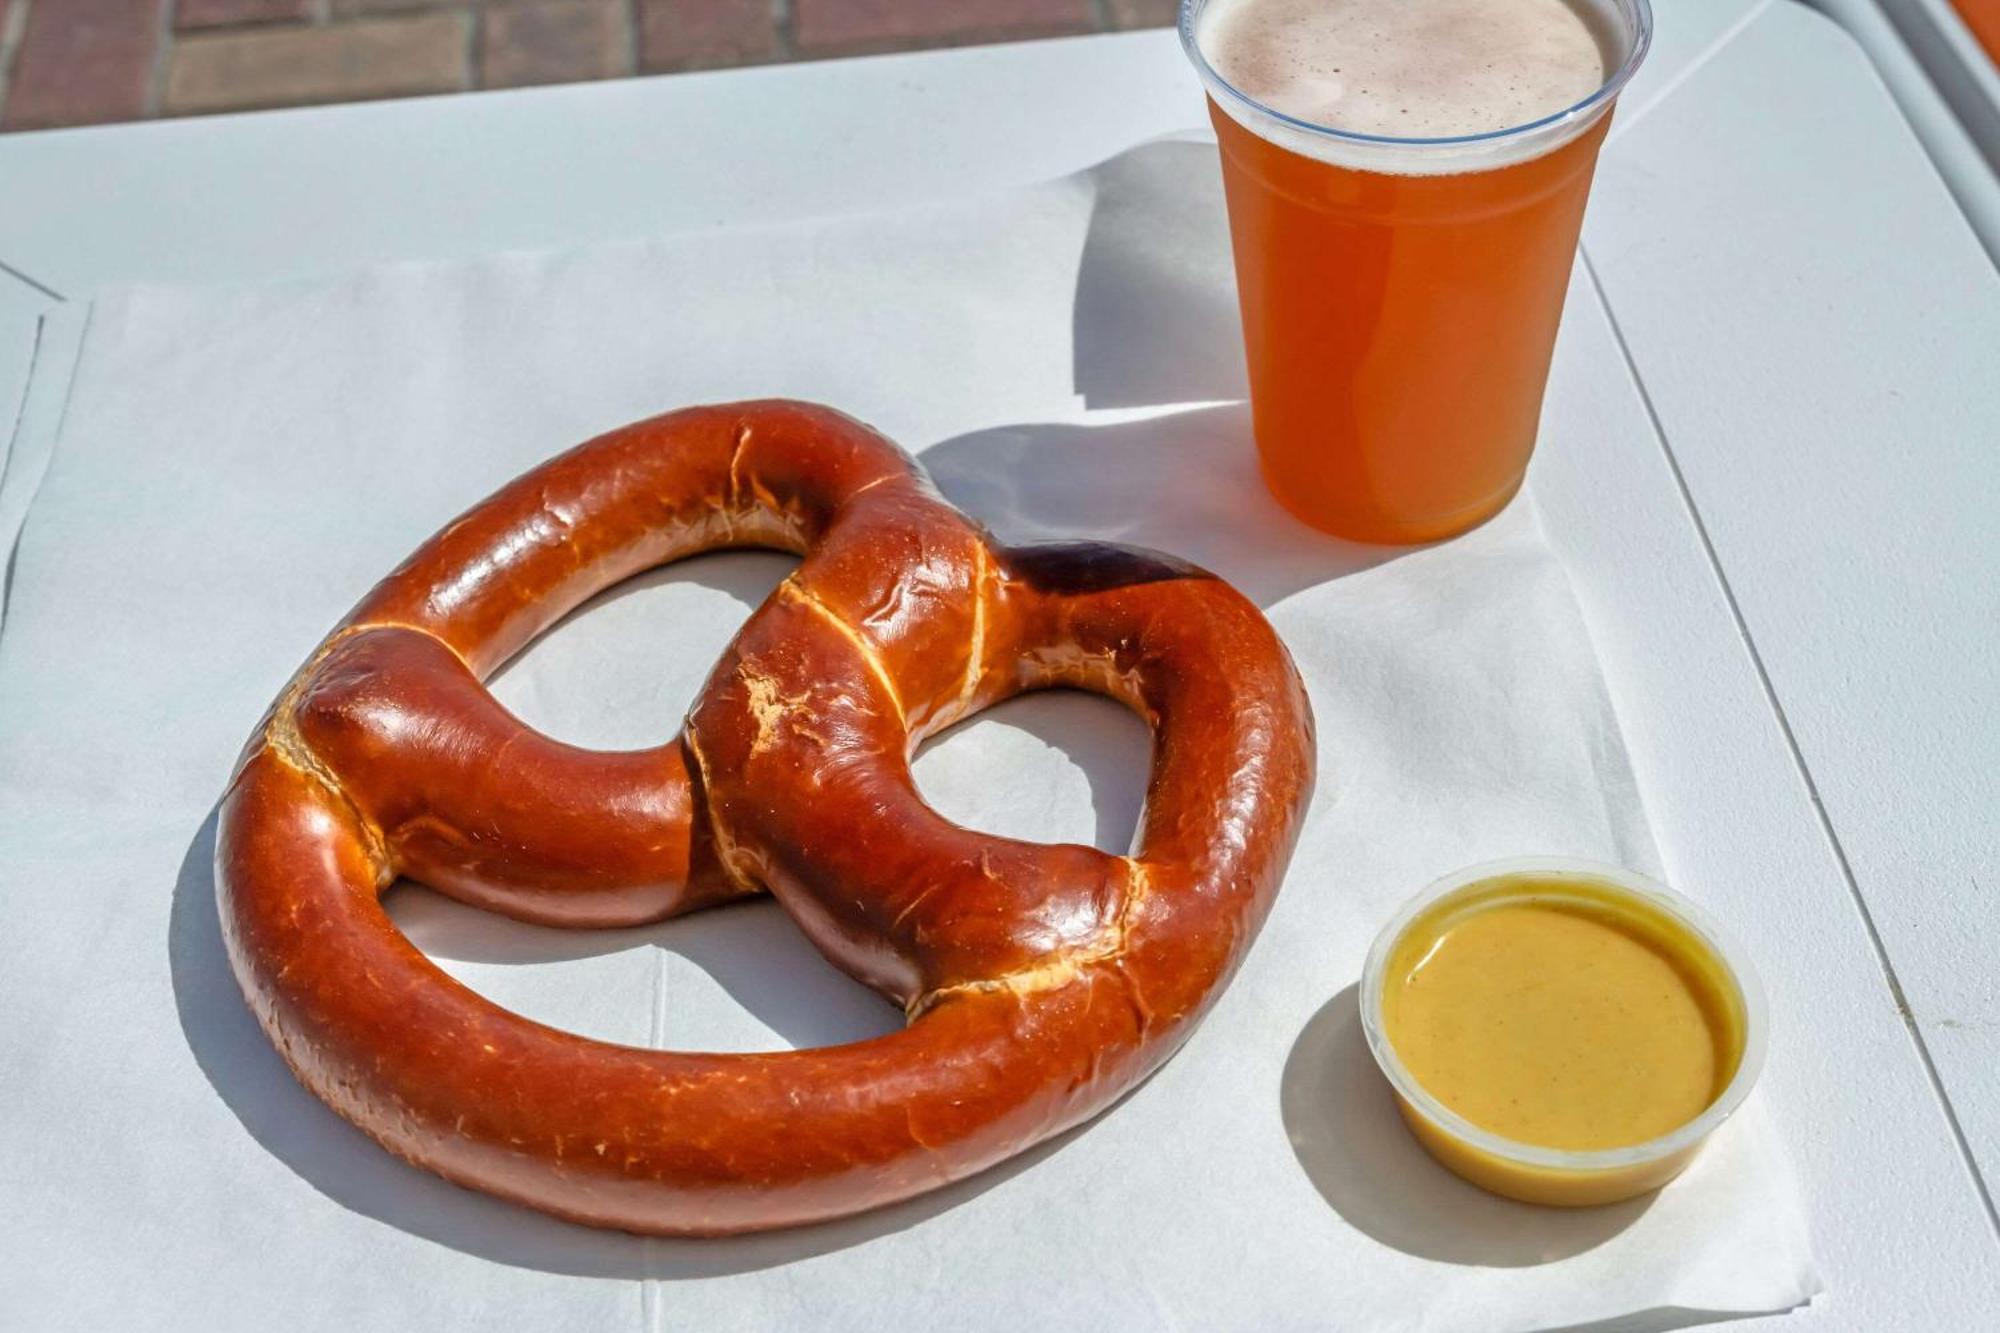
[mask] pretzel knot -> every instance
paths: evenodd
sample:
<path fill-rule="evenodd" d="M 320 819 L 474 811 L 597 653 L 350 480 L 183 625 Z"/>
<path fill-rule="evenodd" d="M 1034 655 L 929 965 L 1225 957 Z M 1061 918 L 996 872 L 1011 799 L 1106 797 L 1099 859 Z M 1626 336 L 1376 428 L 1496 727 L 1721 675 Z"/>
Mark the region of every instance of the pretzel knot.
<path fill-rule="evenodd" d="M 1253 605 L 1212 575 L 1157 554 L 1096 543 L 1006 548 L 940 498 L 911 458 L 862 425 L 823 407 L 768 401 L 672 413 L 595 439 L 522 477 L 447 527 L 370 593 L 292 679 L 246 748 L 221 809 L 217 880 L 229 957 L 254 1013 L 302 1083 L 391 1151 L 448 1179 L 585 1223 L 663 1234 L 716 1235 L 827 1219 L 911 1196 L 990 1166 L 1100 1111 L 1170 1056 L 1235 969 L 1275 895 L 1313 782 L 1312 726 L 1303 688 L 1281 643 Z M 769 1054 L 698 1054 L 624 1047 L 559 1032 L 501 1009 L 445 976 L 400 934 L 379 904 L 380 891 L 405 874 L 459 899 L 524 920 L 576 927 L 630 926 L 768 889 L 829 961 L 906 1009 L 903 1030 L 846 1046 Z M 510 716 L 480 680 L 574 605 L 635 572 L 704 550 L 745 545 L 797 552 L 803 561 L 750 618 L 713 672 L 678 739 L 655 750 L 601 754 L 553 741 Z M 1125 702 L 1151 725 L 1154 759 L 1134 856 L 987 836 L 947 822 L 915 792 L 909 758 L 922 739 L 1015 693 L 1050 686 L 1082 687 Z"/>

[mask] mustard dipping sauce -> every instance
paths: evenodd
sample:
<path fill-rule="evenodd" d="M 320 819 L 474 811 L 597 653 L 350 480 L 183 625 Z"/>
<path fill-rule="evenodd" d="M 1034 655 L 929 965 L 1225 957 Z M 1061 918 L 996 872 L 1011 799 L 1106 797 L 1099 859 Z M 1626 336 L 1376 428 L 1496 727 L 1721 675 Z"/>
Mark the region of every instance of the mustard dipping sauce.
<path fill-rule="evenodd" d="M 1677 916 L 1621 885 L 1580 875 L 1518 872 L 1472 881 L 1421 910 L 1395 937 L 1381 971 L 1380 1020 L 1383 1036 L 1408 1075 L 1432 1098 L 1479 1130 L 1531 1148 L 1587 1153 L 1646 1145 L 1693 1122 L 1728 1089 L 1745 1054 L 1747 1021 L 1744 994 L 1715 948 Z M 1477 1145 L 1404 1101 L 1401 1108 L 1421 1141 L 1449 1167 L 1491 1190 L 1541 1203 L 1600 1203 L 1655 1187 L 1682 1167 L 1698 1145 L 1611 1171 L 1574 1172 L 1510 1161 L 1491 1144 Z"/>

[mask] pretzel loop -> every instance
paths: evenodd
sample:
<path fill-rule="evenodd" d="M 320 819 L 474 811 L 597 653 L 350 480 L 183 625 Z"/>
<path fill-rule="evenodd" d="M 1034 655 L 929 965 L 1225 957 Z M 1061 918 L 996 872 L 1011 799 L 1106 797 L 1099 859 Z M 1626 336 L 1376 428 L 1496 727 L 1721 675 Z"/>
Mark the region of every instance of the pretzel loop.
<path fill-rule="evenodd" d="M 769 401 L 679 412 L 600 437 L 522 477 L 448 527 L 366 597 L 293 679 L 246 749 L 223 806 L 217 856 L 225 935 L 233 968 L 260 1022 L 303 1083 L 390 1150 L 455 1181 L 586 1223 L 664 1234 L 718 1234 L 815 1221 L 894 1201 L 982 1169 L 1100 1111 L 1174 1051 L 1240 961 L 1274 896 L 1313 782 L 1310 711 L 1288 656 L 1256 608 L 1210 574 L 1148 552 L 1091 544 L 1006 549 L 939 497 L 910 458 L 863 426 L 822 407 Z M 768 889 L 832 963 L 906 1008 L 903 1031 L 842 1047 L 768 1054 L 704 1055 L 623 1047 L 558 1032 L 497 1007 L 447 977 L 401 937 L 378 896 L 400 874 L 511 917 L 569 926 L 633 925 Z M 573 606 L 639 570 L 704 550 L 750 544 L 804 556 L 726 650 L 675 742 L 639 752 L 595 753 L 539 735 L 491 699 L 480 679 Z M 1137 710 L 1156 738 L 1145 813 L 1132 857 L 988 836 L 949 823 L 917 795 L 908 761 L 924 737 L 1016 693 L 1053 685 L 1097 690 Z"/>

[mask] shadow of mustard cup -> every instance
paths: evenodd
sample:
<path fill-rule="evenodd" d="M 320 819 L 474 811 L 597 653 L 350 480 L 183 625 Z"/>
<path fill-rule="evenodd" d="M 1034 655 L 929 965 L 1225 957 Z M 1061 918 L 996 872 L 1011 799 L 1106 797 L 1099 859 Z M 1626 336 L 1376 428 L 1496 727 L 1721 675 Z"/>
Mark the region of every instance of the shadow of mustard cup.
<path fill-rule="evenodd" d="M 1607 1204 L 1661 1187 L 1681 1172 L 1716 1128 L 1744 1102 L 1764 1063 L 1768 1021 L 1767 1005 L 1756 975 L 1741 951 L 1694 904 L 1645 876 L 1606 864 L 1563 858 L 1530 857 L 1483 863 L 1439 879 L 1409 902 L 1380 932 L 1369 952 L 1359 989 L 1362 1026 L 1373 1057 L 1392 1086 L 1405 1122 L 1428 1152 L 1451 1171 L 1493 1193 L 1531 1203 L 1569 1207 Z M 1385 1018 L 1385 996 L 1409 964 L 1410 946 L 1428 936 L 1436 939 L 1478 912 L 1504 905 L 1542 905 L 1586 913 L 1609 923 L 1667 957 L 1699 1000 L 1716 1040 L 1719 1090 L 1697 1115 L 1658 1137 L 1624 1146 L 1572 1150 L 1518 1141 L 1484 1128 L 1456 1112 L 1417 1080 L 1393 1045 Z"/>

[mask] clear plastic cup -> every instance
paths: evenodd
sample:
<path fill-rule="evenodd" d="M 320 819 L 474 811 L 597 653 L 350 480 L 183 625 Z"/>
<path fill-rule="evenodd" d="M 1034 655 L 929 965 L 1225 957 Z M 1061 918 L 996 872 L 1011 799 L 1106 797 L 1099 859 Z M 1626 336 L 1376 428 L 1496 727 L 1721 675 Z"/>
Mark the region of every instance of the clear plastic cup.
<path fill-rule="evenodd" d="M 1495 1193 L 1532 1203 L 1570 1207 L 1610 1203 L 1656 1189 L 1681 1172 L 1717 1127 L 1742 1105 L 1764 1066 L 1769 1012 L 1759 981 L 1746 956 L 1698 907 L 1648 877 L 1615 866 L 1566 858 L 1526 857 L 1483 863 L 1439 879 L 1410 901 L 1379 933 L 1368 955 L 1360 986 L 1361 1019 L 1367 1042 L 1415 1136 L 1436 1159 L 1460 1176 Z M 1631 1146 L 1575 1151 L 1514 1141 L 1472 1123 L 1422 1086 L 1403 1063 L 1386 1031 L 1383 1003 L 1391 959 L 1410 928 L 1460 906 L 1481 908 L 1505 902 L 1561 900 L 1566 886 L 1580 902 L 1630 912 L 1635 922 L 1653 923 L 1704 959 L 1734 1067 L 1722 1089 L 1697 1116 L 1664 1135 Z"/>
<path fill-rule="evenodd" d="M 1341 537 L 1380 544 L 1431 541 L 1461 533 L 1500 511 L 1522 484 L 1538 431 L 1544 389 L 1597 155 L 1618 93 L 1645 57 L 1653 24 L 1648 0 L 1569 0 L 1600 37 L 1608 72 L 1600 88 L 1573 105 L 1525 124 L 1482 133 L 1430 138 L 1397 138 L 1332 129 L 1279 112 L 1231 85 L 1203 51 L 1204 16 L 1229 0 L 1183 0 L 1180 28 L 1183 46 L 1207 90 L 1221 157 L 1249 373 L 1253 427 L 1263 474 L 1275 497 L 1301 519 Z"/>

